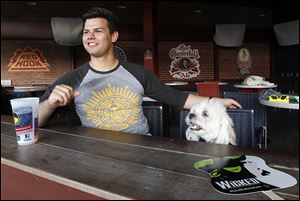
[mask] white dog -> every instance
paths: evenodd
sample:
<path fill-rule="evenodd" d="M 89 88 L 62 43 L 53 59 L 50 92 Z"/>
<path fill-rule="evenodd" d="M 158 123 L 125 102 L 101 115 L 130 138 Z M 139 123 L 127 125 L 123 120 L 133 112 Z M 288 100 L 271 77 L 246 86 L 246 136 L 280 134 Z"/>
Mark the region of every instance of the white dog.
<path fill-rule="evenodd" d="M 185 121 L 189 127 L 186 131 L 186 138 L 191 141 L 199 141 L 200 138 L 207 142 L 221 144 L 226 144 L 237 145 L 236 140 L 236 136 L 233 128 L 233 124 L 232 120 L 226 112 L 226 108 L 221 103 L 214 99 L 207 101 L 202 101 L 192 106 L 192 107 L 188 115 L 186 116 Z"/>

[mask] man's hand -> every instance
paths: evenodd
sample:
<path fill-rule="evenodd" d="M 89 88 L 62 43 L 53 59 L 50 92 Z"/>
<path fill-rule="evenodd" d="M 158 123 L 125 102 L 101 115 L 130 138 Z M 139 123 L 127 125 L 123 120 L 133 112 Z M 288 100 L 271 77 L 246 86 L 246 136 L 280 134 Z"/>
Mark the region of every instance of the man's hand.
<path fill-rule="evenodd" d="M 61 106 L 65 106 L 69 103 L 70 103 L 72 99 L 80 94 L 80 92 L 75 90 L 73 90 L 73 88 L 69 86 L 61 84 L 62 85 L 56 85 L 54 89 L 47 100 L 49 105 L 52 109 L 56 109 L 56 108 Z"/>
<path fill-rule="evenodd" d="M 242 109 L 242 107 L 238 102 L 233 99 L 229 98 L 226 98 L 222 99 L 218 99 L 225 107 L 230 108 L 238 108 Z"/>
<path fill-rule="evenodd" d="M 45 125 L 51 115 L 52 115 L 56 108 L 67 105 L 69 103 L 73 100 L 73 98 L 80 95 L 80 92 L 75 90 L 74 91 L 72 87 L 66 85 L 60 84 L 62 85 L 56 85 L 52 92 L 47 100 L 44 101 L 39 104 L 39 119 L 38 124 L 39 122 L 39 127 L 41 127 Z"/>

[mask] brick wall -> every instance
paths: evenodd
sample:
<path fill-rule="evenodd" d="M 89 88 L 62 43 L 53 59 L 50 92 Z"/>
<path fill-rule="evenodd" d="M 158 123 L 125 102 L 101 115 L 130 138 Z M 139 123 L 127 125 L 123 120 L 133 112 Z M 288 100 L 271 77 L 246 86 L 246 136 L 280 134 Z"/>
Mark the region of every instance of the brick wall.
<path fill-rule="evenodd" d="M 1 47 L 1 79 L 6 79 L 13 80 L 14 85 L 49 84 L 67 72 L 73 69 L 73 64 L 76 68 L 89 60 L 89 56 L 82 46 L 74 48 L 66 47 L 57 45 L 54 41 L 40 41 L 2 40 Z M 160 42 L 158 47 L 159 51 L 158 58 L 159 77 L 163 82 L 174 81 L 180 81 L 170 76 L 169 70 L 172 60 L 169 56 L 169 52 L 172 48 L 176 48 L 180 44 L 190 45 L 191 49 L 198 49 L 200 56 L 198 60 L 200 65 L 200 75 L 192 79 L 184 80 L 185 81 L 190 81 L 213 80 L 215 76 L 220 80 L 227 80 L 244 79 L 248 74 L 243 75 L 239 73 L 236 64 L 236 57 L 237 51 L 241 48 L 226 48 L 217 46 L 212 42 Z M 15 51 L 20 48 L 24 48 L 28 45 L 33 49 L 38 48 L 46 59 L 50 65 L 50 72 L 8 72 L 8 65 Z M 266 78 L 270 78 L 270 48 L 268 44 L 260 43 L 249 43 L 242 46 L 249 49 L 252 55 L 253 61 L 253 66 L 251 74 L 262 76 Z M 144 50 L 143 41 L 120 41 L 116 44 L 122 48 L 126 55 L 127 61 L 143 65 L 144 61 Z M 219 68 L 215 73 L 214 65 Z M 73 57 L 71 53 L 73 51 Z"/>
<path fill-rule="evenodd" d="M 237 68 L 236 59 L 237 53 L 241 47 L 227 48 L 216 46 L 218 52 L 216 62 L 219 68 L 219 80 L 236 79 L 243 79 L 250 75 L 248 74 L 241 74 Z M 252 68 L 250 74 L 254 75 L 258 75 L 266 78 L 270 78 L 270 48 L 268 44 L 251 43 L 253 44 L 245 44 L 241 46 L 246 48 L 250 51 L 252 58 Z"/>
<path fill-rule="evenodd" d="M 237 53 L 241 47 L 228 48 L 217 46 L 214 47 L 214 43 L 210 42 L 160 42 L 159 45 L 159 76 L 161 80 L 166 81 L 183 81 L 172 77 L 169 72 L 172 60 L 169 56 L 169 52 L 172 48 L 176 48 L 180 44 L 190 45 L 192 49 L 199 49 L 200 58 L 198 59 L 200 66 L 200 75 L 194 78 L 183 80 L 187 81 L 213 80 L 215 76 L 220 80 L 243 79 L 250 74 L 241 74 L 237 68 L 236 59 Z M 253 43 L 249 44 L 245 44 L 242 46 L 250 50 L 252 57 L 252 67 L 251 74 L 256 75 L 262 76 L 266 78 L 270 78 L 270 48 L 268 44 L 258 43 Z M 214 65 L 218 66 L 218 72 L 215 72 Z M 214 58 L 214 53 L 215 54 L 215 61 Z"/>
<path fill-rule="evenodd" d="M 117 46 L 121 47 L 126 55 L 127 61 L 131 63 L 135 63 L 141 65 L 145 64 L 144 63 L 144 46 L 143 41 L 119 41 L 117 44 Z"/>
<path fill-rule="evenodd" d="M 53 41 L 36 41 L 14 40 L 1 40 L 1 79 L 12 80 L 14 86 L 20 86 L 36 84 L 50 84 L 63 74 L 70 71 L 72 68 L 72 64 L 70 54 L 70 49 L 67 47 L 59 46 Z M 42 54 L 46 60 L 49 65 L 49 71 L 47 72 L 28 71 L 24 72 L 9 72 L 8 69 L 9 69 L 8 64 L 10 63 L 10 59 L 14 56 L 15 51 L 19 49 L 24 50 L 25 46 L 30 46 L 33 50 L 38 49 Z"/>

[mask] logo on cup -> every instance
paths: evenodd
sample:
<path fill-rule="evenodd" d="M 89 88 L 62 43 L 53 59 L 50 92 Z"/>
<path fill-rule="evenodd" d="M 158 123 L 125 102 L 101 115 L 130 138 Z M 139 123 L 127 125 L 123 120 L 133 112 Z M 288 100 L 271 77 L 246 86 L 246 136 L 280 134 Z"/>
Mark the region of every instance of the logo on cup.
<path fill-rule="evenodd" d="M 18 115 L 15 113 L 13 113 L 14 121 L 15 125 L 18 125 L 20 123 L 20 119 Z"/>

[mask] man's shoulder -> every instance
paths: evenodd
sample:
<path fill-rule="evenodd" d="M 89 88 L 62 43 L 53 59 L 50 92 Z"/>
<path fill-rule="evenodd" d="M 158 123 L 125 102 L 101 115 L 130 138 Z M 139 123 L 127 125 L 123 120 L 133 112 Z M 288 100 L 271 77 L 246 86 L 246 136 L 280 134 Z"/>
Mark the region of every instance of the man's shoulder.
<path fill-rule="evenodd" d="M 89 68 L 88 63 L 85 63 L 81 65 L 72 70 L 65 74 L 66 76 L 70 76 L 80 74 L 85 74 L 88 70 Z"/>
<path fill-rule="evenodd" d="M 88 62 L 85 63 L 75 68 L 73 71 L 80 71 L 85 70 L 89 68 L 89 66 Z"/>
<path fill-rule="evenodd" d="M 67 79 L 73 79 L 75 77 L 83 77 L 87 72 L 89 68 L 88 65 L 88 63 L 86 63 L 68 72 L 66 72 L 62 77 L 61 76 L 59 80 L 64 79 L 62 80 Z"/>
<path fill-rule="evenodd" d="M 120 61 L 120 65 L 124 67 L 127 70 L 132 73 L 140 73 L 144 74 L 153 73 L 148 69 L 146 68 L 142 65 L 134 63 L 132 63 L 124 61 Z"/>
<path fill-rule="evenodd" d="M 145 67 L 139 64 L 133 63 L 132 63 L 125 61 L 120 61 L 120 63 L 123 67 L 128 68 L 143 68 Z"/>

